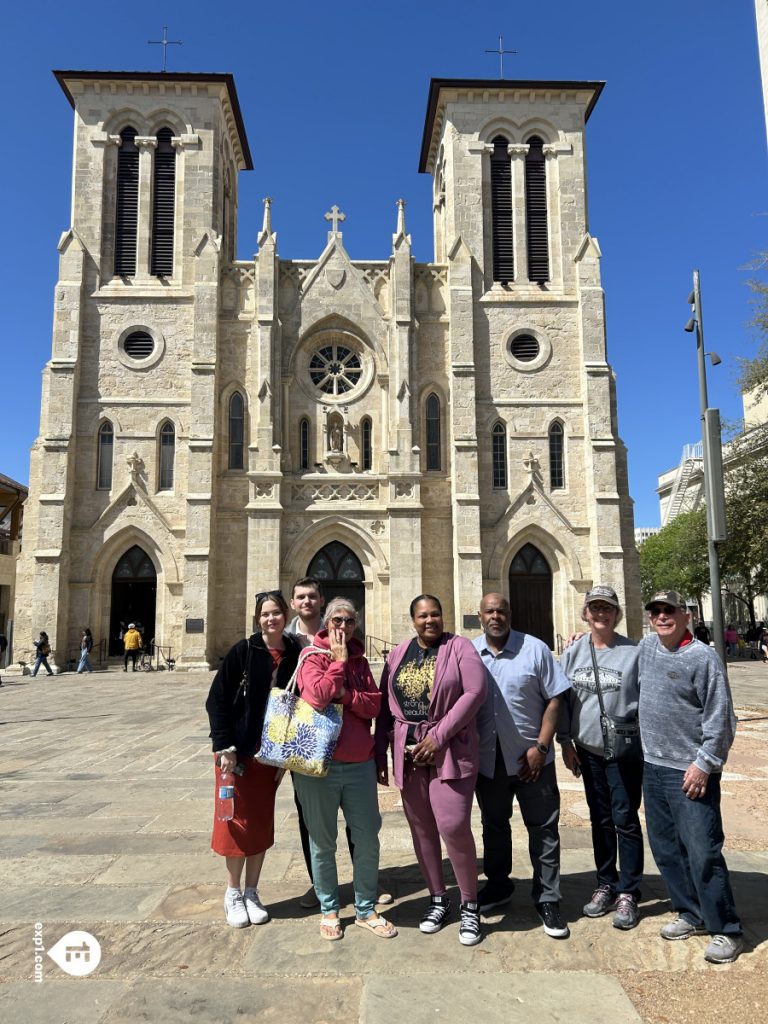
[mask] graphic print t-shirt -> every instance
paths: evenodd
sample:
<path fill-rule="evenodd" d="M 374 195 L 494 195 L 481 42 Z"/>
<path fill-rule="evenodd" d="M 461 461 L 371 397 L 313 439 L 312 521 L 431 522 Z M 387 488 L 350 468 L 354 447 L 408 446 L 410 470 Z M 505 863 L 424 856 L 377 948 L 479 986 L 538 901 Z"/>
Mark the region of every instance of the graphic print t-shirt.
<path fill-rule="evenodd" d="M 422 648 L 414 637 L 396 673 L 392 684 L 394 692 L 405 719 L 414 725 L 427 719 L 434 680 L 435 668 L 439 647 Z M 407 744 L 416 743 L 415 730 L 409 725 Z"/>

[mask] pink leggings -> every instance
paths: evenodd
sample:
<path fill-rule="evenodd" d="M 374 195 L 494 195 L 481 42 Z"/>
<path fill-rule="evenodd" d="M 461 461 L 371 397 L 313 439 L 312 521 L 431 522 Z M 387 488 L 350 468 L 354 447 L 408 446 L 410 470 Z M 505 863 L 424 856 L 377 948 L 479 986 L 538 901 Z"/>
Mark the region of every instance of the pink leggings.
<path fill-rule="evenodd" d="M 471 815 L 476 776 L 454 780 L 440 781 L 433 767 L 416 766 L 405 760 L 402 794 L 404 811 L 410 827 L 416 856 L 431 895 L 443 895 L 446 890 L 443 871 L 441 837 L 445 844 L 463 902 L 476 901 L 478 873 L 475 842 L 471 827 Z"/>

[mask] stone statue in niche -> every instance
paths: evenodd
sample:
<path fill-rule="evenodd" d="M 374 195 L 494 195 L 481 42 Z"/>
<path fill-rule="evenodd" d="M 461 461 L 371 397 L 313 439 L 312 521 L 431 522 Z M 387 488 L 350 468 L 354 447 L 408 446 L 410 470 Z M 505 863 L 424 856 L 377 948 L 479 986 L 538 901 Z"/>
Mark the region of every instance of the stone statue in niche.
<path fill-rule="evenodd" d="M 341 453 L 343 450 L 343 431 L 342 426 L 337 419 L 331 423 L 330 430 L 330 451 L 334 453 Z"/>

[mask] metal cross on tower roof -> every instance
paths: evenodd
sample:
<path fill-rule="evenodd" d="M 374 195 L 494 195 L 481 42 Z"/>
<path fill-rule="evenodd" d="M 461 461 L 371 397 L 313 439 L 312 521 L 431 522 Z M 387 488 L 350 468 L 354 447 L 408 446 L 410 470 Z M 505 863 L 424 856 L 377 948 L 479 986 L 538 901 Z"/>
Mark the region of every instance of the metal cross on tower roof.
<path fill-rule="evenodd" d="M 503 47 L 503 36 L 499 34 L 499 44 L 498 49 L 494 50 L 488 49 L 484 50 L 488 54 L 498 54 L 500 59 L 500 78 L 503 79 L 504 77 L 503 56 L 506 54 L 517 54 L 518 50 L 505 50 Z"/>
<path fill-rule="evenodd" d="M 159 45 L 163 46 L 163 65 L 162 70 L 164 73 L 167 69 L 167 45 L 183 45 L 182 41 L 176 41 L 168 40 L 167 35 L 167 26 L 163 26 L 163 39 L 155 41 L 149 40 L 147 45 Z"/>

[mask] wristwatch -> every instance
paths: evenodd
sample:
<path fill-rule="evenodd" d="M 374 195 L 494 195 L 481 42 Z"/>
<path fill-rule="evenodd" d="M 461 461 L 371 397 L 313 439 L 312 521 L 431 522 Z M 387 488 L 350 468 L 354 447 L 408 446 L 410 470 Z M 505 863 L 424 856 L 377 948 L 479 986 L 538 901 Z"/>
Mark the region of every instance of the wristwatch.
<path fill-rule="evenodd" d="M 538 741 L 535 745 L 537 751 L 543 754 L 547 754 L 551 748 L 549 746 Z"/>

